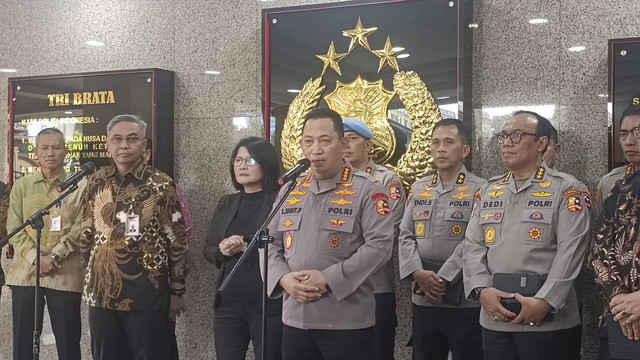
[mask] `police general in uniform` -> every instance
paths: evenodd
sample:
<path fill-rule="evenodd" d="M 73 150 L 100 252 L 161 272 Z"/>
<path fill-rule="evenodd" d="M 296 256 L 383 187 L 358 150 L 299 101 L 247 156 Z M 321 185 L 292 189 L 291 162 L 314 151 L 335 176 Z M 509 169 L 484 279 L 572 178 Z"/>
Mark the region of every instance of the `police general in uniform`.
<path fill-rule="evenodd" d="M 486 359 L 579 359 L 579 347 L 576 340 L 581 330 L 576 296 L 573 284 L 579 272 L 588 247 L 589 217 L 590 202 L 584 195 L 586 187 L 572 176 L 550 169 L 542 159 L 551 132 L 549 120 L 535 113 L 520 111 L 513 114 L 498 135 L 502 160 L 509 172 L 491 179 L 481 187 L 473 213 L 467 229 L 464 247 L 464 275 L 465 289 L 470 298 L 479 300 L 482 306 L 480 322 L 483 328 L 483 346 Z"/>
<path fill-rule="evenodd" d="M 482 359 L 481 327 L 478 323 L 479 303 L 462 299 L 462 243 L 472 210 L 474 195 L 485 181 L 467 171 L 463 163 L 470 151 L 468 131 L 461 121 L 456 119 L 446 119 L 437 123 L 434 127 L 431 143 L 432 156 L 438 172 L 420 179 L 413 184 L 400 228 L 399 260 L 401 278 L 414 278 L 412 299 L 413 305 L 413 321 L 412 332 L 413 360 L 427 359 L 446 360 L 450 349 L 454 359 Z"/>
<path fill-rule="evenodd" d="M 354 171 L 350 163 L 342 161 L 342 152 L 347 141 L 343 136 L 342 118 L 334 111 L 320 108 L 312 111 L 305 118 L 301 143 L 303 153 L 312 163 L 310 171 L 297 179 L 297 185 L 269 225 L 269 229 L 275 240 L 269 254 L 268 292 L 271 297 L 283 296 L 283 359 L 373 359 L 373 328 L 375 321 L 375 303 L 371 275 L 390 260 L 392 247 L 393 228 L 389 198 L 382 185 L 366 173 Z"/>
<path fill-rule="evenodd" d="M 368 157 L 373 145 L 373 134 L 366 124 L 356 119 L 343 118 L 345 138 L 349 140 L 342 155 L 351 164 L 354 169 L 364 171 L 372 176 L 384 186 L 389 197 L 389 204 L 392 211 L 394 230 L 394 237 L 388 240 L 396 245 L 399 232 L 399 227 L 404 211 L 404 189 L 398 175 L 385 167 L 376 164 Z M 394 360 L 395 334 L 397 323 L 395 288 L 395 274 L 393 258 L 372 276 L 375 296 L 376 310 L 376 324 L 374 328 L 374 340 L 375 360 Z"/>

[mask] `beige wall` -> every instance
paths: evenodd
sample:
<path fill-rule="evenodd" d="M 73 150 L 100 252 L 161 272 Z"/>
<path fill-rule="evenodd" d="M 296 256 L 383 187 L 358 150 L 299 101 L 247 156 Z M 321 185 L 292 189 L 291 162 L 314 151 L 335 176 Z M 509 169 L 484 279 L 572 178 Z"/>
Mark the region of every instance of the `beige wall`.
<path fill-rule="evenodd" d="M 24 76 L 157 67 L 175 71 L 175 176 L 191 204 L 196 228 L 191 258 L 192 268 L 188 283 L 188 312 L 180 319 L 178 327 L 181 352 L 184 359 L 213 359 L 212 315 L 213 269 L 202 257 L 202 244 L 213 208 L 218 198 L 232 189 L 226 169 L 226 161 L 235 141 L 256 131 L 235 131 L 232 121 L 234 115 L 245 113 L 260 114 L 261 107 L 261 8 L 291 6 L 325 2 L 282 0 L 264 2 L 257 0 L 107 0 L 97 1 L 65 0 L 4 0 L 0 12 L 0 68 L 15 68 L 19 70 L 14 76 Z M 640 0 L 535 0 L 529 1 L 477 0 L 474 19 L 480 25 L 474 32 L 474 117 L 476 133 L 474 167 L 478 175 L 489 177 L 502 171 L 490 135 L 501 126 L 510 107 L 545 105 L 546 112 L 553 108 L 551 120 L 560 130 L 560 140 L 566 150 L 558 167 L 577 176 L 592 188 L 606 169 L 606 102 L 596 95 L 607 92 L 607 38 L 639 36 Z M 0 307 L 0 360 L 11 358 L 10 293 L 5 287 Z M 406 342 L 410 323 L 407 289 L 399 289 L 399 317 L 398 344 Z M 7 113 L 7 74 L 0 74 L 0 109 Z M 54 359 L 54 346 L 46 345 L 50 327 L 45 326 L 42 359 Z M 530 25 L 527 20 L 534 17 L 546 17 L 550 22 L 541 26 Z M 104 41 L 106 45 L 100 48 L 85 46 L 84 41 L 93 39 Z M 566 48 L 582 44 L 588 48 L 582 53 L 569 53 Z M 410 352 L 399 346 L 398 359 L 410 359 Z M 5 137 L 0 145 L 0 159 L 7 158 Z M 83 354 L 89 359 L 87 332 L 83 338 Z M 202 74 L 205 69 L 219 70 L 221 75 L 211 76 Z M 7 121 L 0 122 L 0 133 L 8 133 Z M 3 160 L 0 175 L 8 173 Z"/>

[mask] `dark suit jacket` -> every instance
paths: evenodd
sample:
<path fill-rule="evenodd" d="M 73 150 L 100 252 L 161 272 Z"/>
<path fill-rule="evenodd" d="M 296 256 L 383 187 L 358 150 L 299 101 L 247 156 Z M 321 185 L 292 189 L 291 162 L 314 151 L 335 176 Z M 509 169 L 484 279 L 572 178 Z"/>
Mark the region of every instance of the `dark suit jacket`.
<path fill-rule="evenodd" d="M 204 250 L 204 255 L 207 260 L 212 263 L 220 270 L 220 274 L 225 273 L 225 267 L 231 257 L 224 256 L 220 251 L 219 246 L 220 242 L 224 239 L 228 228 L 239 208 L 242 192 L 238 192 L 233 194 L 223 196 L 219 201 L 210 224 L 209 230 L 206 239 L 206 244 Z M 272 192 L 267 192 L 261 208 L 254 211 L 260 222 L 263 222 L 268 216 L 272 206 L 278 193 L 276 190 Z M 270 299 L 267 302 L 267 307 L 268 313 L 281 312 L 281 299 L 274 300 Z M 222 282 L 223 278 L 219 275 L 214 302 L 214 308 L 218 306 L 220 297 L 217 293 L 218 288 Z M 239 257 L 242 254 L 235 254 Z"/>

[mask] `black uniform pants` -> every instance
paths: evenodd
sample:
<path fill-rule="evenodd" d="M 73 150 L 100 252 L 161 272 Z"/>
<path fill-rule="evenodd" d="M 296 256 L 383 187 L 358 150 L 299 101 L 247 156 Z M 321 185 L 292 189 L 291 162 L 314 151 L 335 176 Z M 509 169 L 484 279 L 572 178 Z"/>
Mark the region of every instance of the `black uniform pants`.
<path fill-rule="evenodd" d="M 582 330 L 580 325 L 569 329 L 543 332 L 504 332 L 494 331 L 483 328 L 482 332 L 483 336 L 483 344 L 486 360 L 548 360 L 552 359 L 573 360 L 580 360 L 580 345 L 575 339 L 580 336 Z"/>
<path fill-rule="evenodd" d="M 245 360 L 249 342 L 253 342 L 254 352 L 257 360 L 262 360 L 262 313 L 261 304 L 253 304 L 235 303 L 231 301 L 221 301 L 214 311 L 214 337 L 217 360 Z M 267 314 L 267 355 L 264 360 L 281 360 L 282 325 L 281 313 Z"/>
<path fill-rule="evenodd" d="M 374 338 L 375 360 L 394 360 L 395 338 L 395 334 L 397 325 L 396 302 L 395 292 L 388 292 L 386 293 L 375 293 L 376 313 L 376 323 L 374 327 Z"/>
<path fill-rule="evenodd" d="M 52 329 L 55 337 L 58 356 L 60 360 L 72 360 L 81 359 L 80 341 L 81 337 L 81 317 L 80 312 L 81 294 L 74 292 L 55 290 L 47 288 L 39 288 L 38 317 L 40 330 L 42 329 L 44 306 L 46 302 L 50 318 Z M 13 360 L 24 360 L 33 359 L 34 301 L 35 287 L 12 286 L 13 336 Z"/>
<path fill-rule="evenodd" d="M 159 311 L 118 311 L 95 307 L 89 307 L 89 324 L 91 335 L 91 347 L 94 360 L 171 360 L 175 355 L 172 351 L 172 338 L 174 334 L 170 319 L 167 310 Z"/>
<path fill-rule="evenodd" d="M 482 329 L 479 323 L 479 314 L 480 308 L 443 308 L 413 305 L 413 318 L 412 333 L 413 355 L 414 360 L 446 360 L 450 350 L 454 360 L 482 360 L 483 356 L 482 345 Z"/>
<path fill-rule="evenodd" d="M 299 329 L 284 325 L 282 344 L 283 360 L 370 360 L 374 358 L 373 337 L 373 327 L 363 329 L 351 330 L 317 330 L 313 329 L 307 330 Z"/>

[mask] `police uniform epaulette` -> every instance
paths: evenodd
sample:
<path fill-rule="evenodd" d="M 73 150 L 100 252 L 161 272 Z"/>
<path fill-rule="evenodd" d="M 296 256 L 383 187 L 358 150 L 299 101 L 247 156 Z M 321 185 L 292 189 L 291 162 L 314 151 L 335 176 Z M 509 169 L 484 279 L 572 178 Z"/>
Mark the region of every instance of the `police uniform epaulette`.
<path fill-rule="evenodd" d="M 625 166 L 622 166 L 615 168 L 608 173 L 603 176 L 602 179 L 604 179 L 612 177 L 618 177 L 622 174 L 628 172 L 627 168 L 630 167 L 627 165 L 623 165 Z"/>
<path fill-rule="evenodd" d="M 579 180 L 572 175 L 571 175 L 567 173 L 561 172 L 554 169 L 548 168 L 547 176 L 557 177 L 561 178 L 569 183 L 580 182 Z"/>
<path fill-rule="evenodd" d="M 351 176 L 354 177 L 361 177 L 366 179 L 372 182 L 376 182 L 375 178 L 367 172 L 354 169 Z"/>

